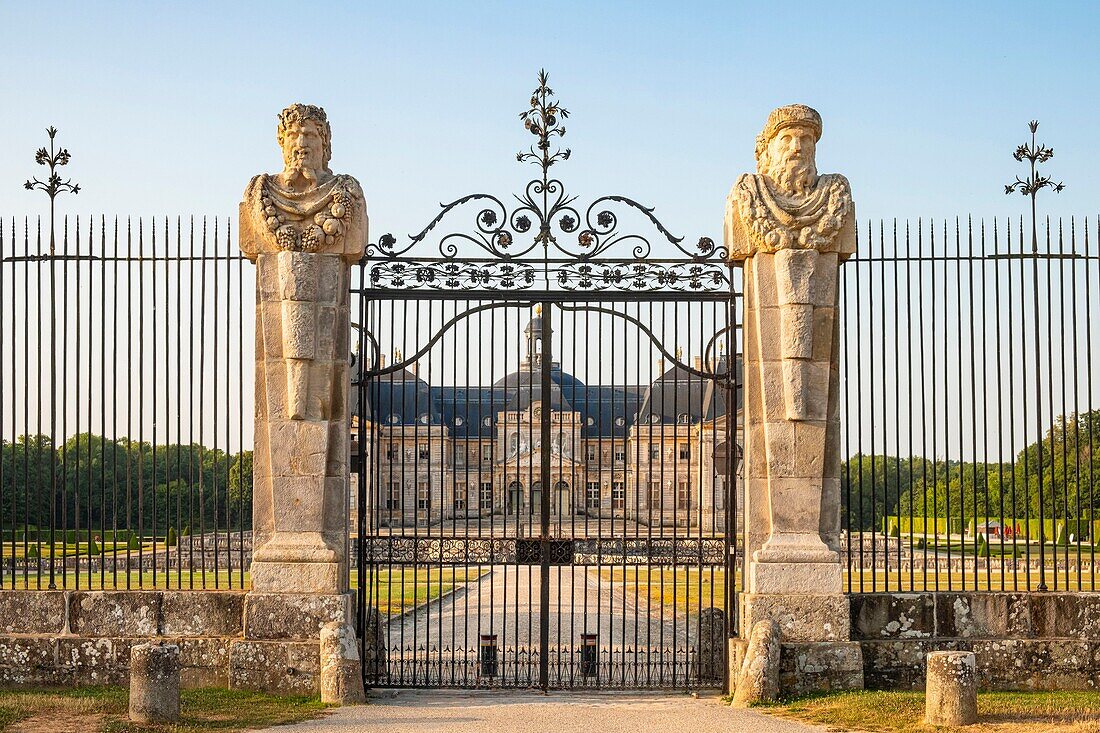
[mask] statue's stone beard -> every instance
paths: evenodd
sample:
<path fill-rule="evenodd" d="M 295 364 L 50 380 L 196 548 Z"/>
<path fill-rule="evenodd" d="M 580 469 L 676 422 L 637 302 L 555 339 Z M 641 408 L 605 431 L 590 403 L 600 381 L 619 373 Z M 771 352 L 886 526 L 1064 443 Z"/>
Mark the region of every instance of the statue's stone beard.
<path fill-rule="evenodd" d="M 285 160 L 285 177 L 288 182 L 292 182 L 300 180 L 304 180 L 312 186 L 316 186 L 320 179 L 319 171 L 311 165 L 305 162 L 304 157 L 292 155 Z"/>
<path fill-rule="evenodd" d="M 811 192 L 818 179 L 815 162 L 811 159 L 789 159 L 770 166 L 767 176 L 779 193 L 788 196 L 804 195 Z"/>

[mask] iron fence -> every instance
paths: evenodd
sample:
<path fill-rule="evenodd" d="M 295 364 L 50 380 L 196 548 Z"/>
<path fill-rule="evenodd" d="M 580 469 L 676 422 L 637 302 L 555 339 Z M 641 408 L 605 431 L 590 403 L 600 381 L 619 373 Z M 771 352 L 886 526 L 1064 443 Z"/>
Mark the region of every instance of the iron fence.
<path fill-rule="evenodd" d="M 1096 557 L 1100 536 L 1096 396 L 1100 391 L 1093 365 L 1100 254 L 1095 243 L 1095 220 L 1049 221 L 1042 234 L 1042 251 L 1032 254 L 1025 221 L 871 222 L 861 227 L 859 253 L 843 267 L 841 351 L 845 429 L 842 499 L 849 591 L 1096 589 Z M 98 219 L 62 220 L 51 256 L 48 223 L 10 219 L 0 222 L 0 568 L 5 588 L 238 588 L 246 585 L 249 556 L 252 351 L 251 267 L 244 267 L 227 222 L 201 219 Z"/>
<path fill-rule="evenodd" d="M 252 308 L 253 272 L 243 265 L 227 220 L 184 218 L 118 219 L 76 217 L 56 222 L 8 219 L 0 225 L 0 585 L 7 588 L 243 588 L 251 544 L 251 460 Z"/>
<path fill-rule="evenodd" d="M 842 408 L 846 423 L 842 496 L 849 592 L 928 590 L 1095 590 L 1100 521 L 1097 455 L 1100 387 L 1093 365 L 1100 256 L 1094 243 L 1096 220 L 1046 221 L 1033 248 L 1030 227 L 1024 220 L 958 221 L 877 222 L 861 227 L 859 253 L 843 267 L 840 298 L 844 315 L 841 334 Z"/>

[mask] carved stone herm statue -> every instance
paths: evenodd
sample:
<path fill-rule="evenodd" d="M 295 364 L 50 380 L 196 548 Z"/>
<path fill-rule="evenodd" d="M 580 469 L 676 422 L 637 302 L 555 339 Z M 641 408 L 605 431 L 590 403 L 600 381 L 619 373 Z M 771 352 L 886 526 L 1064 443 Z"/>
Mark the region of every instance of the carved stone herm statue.
<path fill-rule="evenodd" d="M 257 266 L 256 429 L 254 467 L 254 536 L 253 589 L 274 592 L 343 592 L 347 582 L 347 511 L 349 472 L 348 375 L 349 265 L 361 259 L 367 239 L 366 207 L 361 189 L 355 178 L 330 171 L 331 131 L 323 108 L 295 103 L 279 114 L 278 139 L 284 162 L 283 172 L 253 177 L 240 204 L 240 247 Z"/>
<path fill-rule="evenodd" d="M 835 545 L 839 529 L 839 424 L 837 412 L 837 279 L 839 263 L 855 251 L 855 213 L 848 181 L 839 174 L 818 175 L 814 153 L 822 132 L 821 116 L 809 106 L 791 105 L 773 110 L 755 144 L 758 173 L 741 175 L 728 196 L 724 236 L 732 258 L 744 263 L 746 290 L 746 416 L 749 529 L 750 592 L 772 592 L 840 592 L 840 571 Z"/>

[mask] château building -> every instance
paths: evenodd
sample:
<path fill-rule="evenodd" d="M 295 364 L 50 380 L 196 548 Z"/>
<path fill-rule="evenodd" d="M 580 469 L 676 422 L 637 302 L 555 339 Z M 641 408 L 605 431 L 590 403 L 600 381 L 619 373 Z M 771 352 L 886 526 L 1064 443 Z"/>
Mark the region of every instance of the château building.
<path fill-rule="evenodd" d="M 485 387 L 432 385 L 420 377 L 414 369 L 402 369 L 369 380 L 363 401 L 354 393 L 353 466 L 367 471 L 368 513 L 378 527 L 441 526 L 456 528 L 475 526 L 539 527 L 543 492 L 548 490 L 552 522 L 577 528 L 598 520 L 620 520 L 650 527 L 674 526 L 695 528 L 704 535 L 725 532 L 728 462 L 739 464 L 741 436 L 736 434 L 732 454 L 728 449 L 728 405 L 735 391 L 679 365 L 667 368 L 659 361 L 656 380 L 647 385 L 587 385 L 552 362 L 548 394 L 542 389 L 542 315 L 537 313 L 525 328 L 525 350 L 517 369 Z M 542 411 L 550 410 L 550 482 L 542 485 Z M 708 366 L 696 356 L 693 371 L 722 375 L 728 367 L 728 356 L 716 356 Z M 359 490 L 358 477 L 353 477 L 353 493 Z M 365 446 L 360 463 L 360 436 Z"/>

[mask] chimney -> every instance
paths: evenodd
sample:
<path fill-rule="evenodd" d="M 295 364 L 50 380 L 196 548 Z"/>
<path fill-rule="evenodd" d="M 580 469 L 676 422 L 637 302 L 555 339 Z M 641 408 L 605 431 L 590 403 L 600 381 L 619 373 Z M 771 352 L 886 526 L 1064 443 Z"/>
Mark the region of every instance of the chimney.
<path fill-rule="evenodd" d="M 384 353 L 380 355 L 380 366 L 385 369 L 386 363 L 386 356 Z"/>
<path fill-rule="evenodd" d="M 702 371 L 702 357 L 697 354 L 694 358 L 694 368 L 698 371 Z"/>
<path fill-rule="evenodd" d="M 664 374 L 665 370 L 665 360 L 663 356 L 658 358 L 656 368 L 657 374 L 657 378 Z"/>

